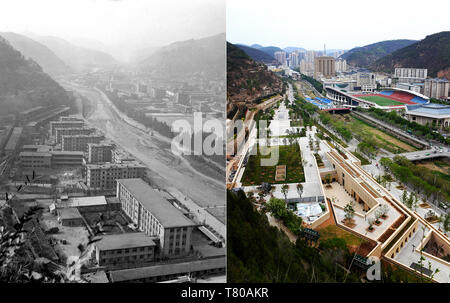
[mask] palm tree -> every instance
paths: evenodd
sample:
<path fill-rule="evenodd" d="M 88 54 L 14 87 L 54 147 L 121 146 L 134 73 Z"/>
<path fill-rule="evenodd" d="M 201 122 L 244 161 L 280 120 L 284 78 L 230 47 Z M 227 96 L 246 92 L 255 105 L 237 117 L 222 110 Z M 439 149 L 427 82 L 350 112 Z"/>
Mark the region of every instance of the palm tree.
<path fill-rule="evenodd" d="M 301 198 L 303 191 L 303 185 L 300 183 L 299 182 L 296 186 L 297 191 L 300 197 Z"/>
<path fill-rule="evenodd" d="M 281 191 L 285 198 L 285 201 L 287 205 L 287 194 L 289 190 L 289 185 L 287 184 L 283 184 L 281 188 Z"/>

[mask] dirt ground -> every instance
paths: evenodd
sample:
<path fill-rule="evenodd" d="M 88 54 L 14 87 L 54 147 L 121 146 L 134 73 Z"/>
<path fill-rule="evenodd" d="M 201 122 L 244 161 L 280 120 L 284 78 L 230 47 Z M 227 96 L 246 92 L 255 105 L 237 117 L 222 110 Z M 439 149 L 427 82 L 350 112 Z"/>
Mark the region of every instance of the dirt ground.
<path fill-rule="evenodd" d="M 436 164 L 432 162 L 428 162 L 426 163 L 418 163 L 417 166 L 425 167 L 431 170 L 438 171 L 444 174 L 450 174 L 450 166 L 441 167 L 436 165 Z"/>
<path fill-rule="evenodd" d="M 59 233 L 50 235 L 51 238 L 54 239 L 58 247 L 63 254 L 66 259 L 72 256 L 77 256 L 80 254 L 78 246 L 81 242 L 84 246 L 88 241 L 88 237 L 89 233 L 86 227 L 69 227 L 63 226 L 57 222 L 57 217 L 48 212 L 43 213 L 41 220 L 45 225 L 49 229 L 53 227 L 58 227 Z M 62 243 L 65 241 L 66 245 Z"/>
<path fill-rule="evenodd" d="M 409 152 L 418 150 L 415 147 L 411 146 L 406 143 L 401 141 L 374 127 L 370 126 L 355 119 L 348 115 L 334 115 L 333 118 L 348 122 L 347 123 L 352 120 L 352 123 L 358 123 L 358 127 L 359 125 L 363 131 L 372 133 L 377 139 L 381 141 L 384 140 Z M 381 138 L 382 140 L 379 139 Z"/>

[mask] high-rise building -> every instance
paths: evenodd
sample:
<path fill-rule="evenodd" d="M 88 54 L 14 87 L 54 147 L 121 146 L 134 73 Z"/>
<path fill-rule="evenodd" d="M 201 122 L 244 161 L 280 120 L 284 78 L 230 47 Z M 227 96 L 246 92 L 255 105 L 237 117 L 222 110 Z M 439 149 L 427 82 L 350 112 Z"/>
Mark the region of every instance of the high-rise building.
<path fill-rule="evenodd" d="M 334 58 L 330 56 L 323 56 L 319 57 L 314 58 L 314 77 L 317 78 L 321 75 L 322 76 L 326 78 L 330 78 L 334 76 L 335 76 L 335 58 Z"/>
<path fill-rule="evenodd" d="M 313 62 L 309 62 L 305 59 L 304 59 L 300 61 L 300 71 L 301 73 L 309 76 L 313 74 L 314 72 L 314 64 Z"/>
<path fill-rule="evenodd" d="M 431 98 L 432 98 L 441 99 L 439 98 L 445 99 L 449 97 L 449 92 L 450 86 L 449 81 L 443 78 L 436 78 L 434 79 L 426 79 L 424 83 L 424 92 L 423 94 Z"/>
<path fill-rule="evenodd" d="M 345 72 L 347 69 L 347 63 L 345 59 L 337 59 L 335 63 L 336 68 L 336 72 Z"/>
<path fill-rule="evenodd" d="M 284 66 L 288 65 L 287 64 L 287 61 L 286 52 L 282 51 L 278 51 L 274 53 L 274 56 L 277 61 Z"/>
<path fill-rule="evenodd" d="M 299 54 L 297 52 L 293 52 L 289 55 L 290 59 L 289 66 L 291 68 L 295 68 L 299 67 L 299 62 L 300 64 L 299 58 Z"/>
<path fill-rule="evenodd" d="M 413 82 L 423 82 L 427 77 L 427 69 L 419 68 L 395 68 L 394 77 L 398 78 L 398 82 L 412 83 Z"/>
<path fill-rule="evenodd" d="M 306 62 L 309 62 L 314 63 L 314 59 L 316 56 L 316 52 L 312 50 L 310 50 L 306 52 L 305 57 Z"/>

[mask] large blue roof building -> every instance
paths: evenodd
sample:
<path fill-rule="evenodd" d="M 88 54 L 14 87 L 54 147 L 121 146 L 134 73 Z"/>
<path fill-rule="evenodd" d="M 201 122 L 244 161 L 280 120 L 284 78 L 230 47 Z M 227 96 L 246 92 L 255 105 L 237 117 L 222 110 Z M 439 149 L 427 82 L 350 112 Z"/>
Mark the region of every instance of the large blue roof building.
<path fill-rule="evenodd" d="M 409 121 L 415 122 L 419 124 L 424 125 L 428 124 L 431 125 L 435 124 L 440 128 L 446 128 L 450 126 L 450 105 L 442 104 L 430 103 L 428 104 L 406 105 L 406 115 Z"/>

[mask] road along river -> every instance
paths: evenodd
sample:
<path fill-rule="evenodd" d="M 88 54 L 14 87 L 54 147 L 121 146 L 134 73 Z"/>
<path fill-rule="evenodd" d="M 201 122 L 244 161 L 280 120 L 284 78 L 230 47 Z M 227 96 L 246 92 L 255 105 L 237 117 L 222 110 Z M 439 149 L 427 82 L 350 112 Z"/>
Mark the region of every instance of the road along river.
<path fill-rule="evenodd" d="M 201 208 L 205 208 L 223 223 L 225 223 L 225 201 L 226 197 L 225 188 L 225 180 L 221 181 L 210 177 L 196 170 L 190 164 L 187 160 L 172 153 L 169 139 L 156 135 L 152 136 L 143 130 L 131 125 L 123 115 L 117 109 L 103 93 L 93 88 L 84 87 L 64 82 L 62 85 L 76 92 L 91 101 L 93 109 L 87 118 L 87 122 L 105 133 L 105 136 L 133 155 L 151 170 L 150 176 L 155 185 L 163 189 L 177 188 L 177 196 L 181 194 L 185 195 L 187 199 L 194 201 Z"/>

